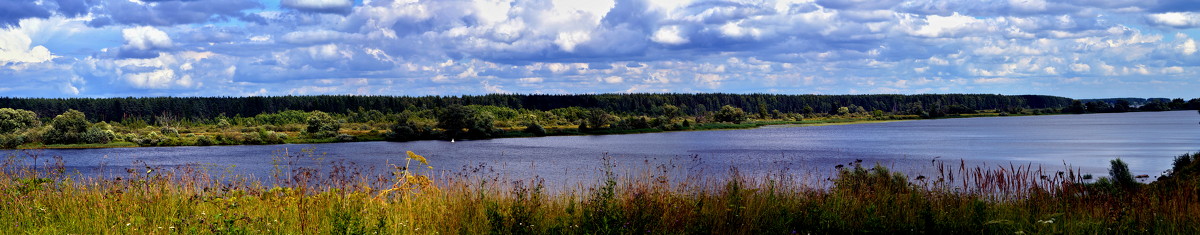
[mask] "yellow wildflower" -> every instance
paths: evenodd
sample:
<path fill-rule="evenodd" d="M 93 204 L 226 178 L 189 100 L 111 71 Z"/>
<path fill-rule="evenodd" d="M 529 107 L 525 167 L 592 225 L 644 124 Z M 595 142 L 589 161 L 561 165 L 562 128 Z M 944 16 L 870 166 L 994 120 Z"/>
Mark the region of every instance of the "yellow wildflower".
<path fill-rule="evenodd" d="M 426 158 L 420 155 L 418 155 L 411 151 L 407 151 L 408 158 L 416 160 L 422 163 L 423 164 L 428 165 Z"/>

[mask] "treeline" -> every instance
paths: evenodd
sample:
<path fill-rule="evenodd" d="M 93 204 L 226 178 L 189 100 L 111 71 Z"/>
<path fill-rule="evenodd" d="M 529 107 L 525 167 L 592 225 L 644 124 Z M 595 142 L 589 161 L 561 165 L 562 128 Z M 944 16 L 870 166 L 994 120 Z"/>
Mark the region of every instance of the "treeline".
<path fill-rule="evenodd" d="M 1101 99 L 1079 100 L 1074 101 L 1067 108 L 1063 109 L 1062 113 L 1075 113 L 1079 114 L 1086 113 L 1113 113 L 1137 111 L 1159 111 L 1182 110 L 1200 110 L 1200 98 L 1193 99 L 1186 101 L 1182 98 L 1170 99 L 1157 98 L 1151 99 L 1143 99 L 1117 98 L 1115 99 Z"/>
<path fill-rule="evenodd" d="M 475 139 L 507 137 L 638 133 L 668 131 L 749 128 L 763 125 L 866 120 L 894 120 L 928 118 L 1174 110 L 1200 108 L 1200 99 L 1152 99 L 1139 106 L 1122 99 L 1082 101 L 1052 96 L 1027 95 L 1017 96 L 964 94 L 921 95 L 837 95 L 695 94 L 604 94 L 600 95 L 496 95 L 449 97 L 329 96 L 150 98 L 53 99 L 19 98 L 0 98 L 0 148 L 35 148 L 48 145 L 153 146 L 268 144 L 386 140 Z"/>
<path fill-rule="evenodd" d="M 1036 95 L 943 94 L 907 95 L 785 95 L 763 94 L 716 94 L 609 94 L 587 95 L 531 95 L 497 94 L 477 96 L 434 96 L 414 97 L 392 96 L 291 96 L 269 97 L 198 97 L 90 98 L 49 99 L 45 98 L 0 98 L 0 107 L 29 110 L 43 117 L 50 117 L 71 110 L 81 111 L 94 121 L 122 121 L 128 119 L 150 119 L 163 115 L 204 120 L 223 117 L 247 117 L 290 110 L 318 111 L 346 114 L 361 107 L 386 113 L 393 113 L 441 108 L 451 105 L 475 105 L 544 111 L 572 107 L 601 110 L 630 115 L 652 115 L 660 112 L 665 103 L 681 108 L 679 112 L 684 115 L 695 115 L 716 111 L 726 105 L 757 113 L 773 112 L 809 114 L 814 113 L 836 114 L 841 107 L 859 107 L 868 111 L 879 110 L 890 113 L 918 114 L 922 111 L 931 112 L 962 110 L 996 110 L 1012 112 L 1028 109 L 1060 109 L 1071 105 L 1072 99 L 1063 97 Z"/>

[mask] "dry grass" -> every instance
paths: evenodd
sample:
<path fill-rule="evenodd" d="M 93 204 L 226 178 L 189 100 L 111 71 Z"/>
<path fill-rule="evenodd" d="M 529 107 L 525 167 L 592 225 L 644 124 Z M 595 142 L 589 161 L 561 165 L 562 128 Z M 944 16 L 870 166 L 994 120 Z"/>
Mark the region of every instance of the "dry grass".
<path fill-rule="evenodd" d="M 643 234 L 922 233 L 1015 234 L 1067 233 L 1076 234 L 1113 233 L 1196 233 L 1200 228 L 1200 203 L 1194 183 L 1168 191 L 1149 186 L 1115 192 L 1084 183 L 1073 172 L 1051 173 L 1029 166 L 982 168 L 936 163 L 941 175 L 912 179 L 879 166 L 868 168 L 856 165 L 841 169 L 835 178 L 818 180 L 780 173 L 748 178 L 734 169 L 727 174 L 714 176 L 696 172 L 665 165 L 633 169 L 607 164 L 597 167 L 606 174 L 598 183 L 548 191 L 540 179 L 504 179 L 484 165 L 436 175 L 418 156 L 398 156 L 395 165 L 381 166 L 385 174 L 373 174 L 377 169 L 336 162 L 314 167 L 297 167 L 308 161 L 320 161 L 312 150 L 275 153 L 276 173 L 267 183 L 224 174 L 212 174 L 199 165 L 167 169 L 129 169 L 121 177 L 91 178 L 65 173 L 61 158 L 46 158 L 25 154 L 11 154 L 0 167 L 0 233 L 69 234 L 163 234 L 168 233 L 209 234 L 421 234 L 444 233 L 475 234 Z"/>

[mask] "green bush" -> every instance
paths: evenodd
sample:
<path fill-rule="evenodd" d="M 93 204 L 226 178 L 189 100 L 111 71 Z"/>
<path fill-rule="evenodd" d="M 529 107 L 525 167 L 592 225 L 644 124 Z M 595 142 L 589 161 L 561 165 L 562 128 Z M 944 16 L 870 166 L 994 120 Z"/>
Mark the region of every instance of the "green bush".
<path fill-rule="evenodd" d="M 1118 158 L 1110 161 L 1111 165 L 1109 172 L 1111 178 L 1115 186 L 1124 189 L 1132 189 L 1138 185 L 1128 167 L 1128 165 Z"/>
<path fill-rule="evenodd" d="M 196 145 L 203 146 L 205 146 L 216 145 L 217 143 L 214 139 L 208 136 L 200 135 L 202 136 L 197 136 L 196 141 Z"/>
<path fill-rule="evenodd" d="M 160 129 L 160 133 L 165 136 L 170 137 L 178 137 L 179 135 L 179 131 L 175 128 L 168 126 L 162 126 Z"/>
<path fill-rule="evenodd" d="M 87 143 L 84 139 L 84 135 L 92 124 L 86 119 L 86 116 L 81 112 L 73 109 L 67 111 L 62 114 L 55 117 L 51 123 L 51 129 L 47 132 L 43 138 L 46 144 L 66 144 Z"/>
<path fill-rule="evenodd" d="M 6 108 L 0 108 L 0 134 L 5 133 L 10 133 L 15 131 L 40 125 L 36 113 L 27 110 Z"/>
<path fill-rule="evenodd" d="M 529 133 L 535 136 L 545 136 L 547 133 L 544 127 L 536 123 L 530 123 L 525 126 L 524 132 Z"/>
<path fill-rule="evenodd" d="M 133 142 L 142 146 L 157 146 L 161 144 L 165 139 L 164 137 L 157 132 L 150 132 L 144 136 L 134 137 Z"/>
<path fill-rule="evenodd" d="M 318 111 L 314 111 L 307 117 L 307 127 L 306 131 L 314 138 L 327 138 L 336 136 L 341 127 L 341 123 L 330 115 L 324 112 Z"/>
<path fill-rule="evenodd" d="M 16 148 L 22 144 L 26 143 L 25 135 L 14 133 L 10 133 L 6 134 L 0 134 L 0 148 Z"/>
<path fill-rule="evenodd" d="M 85 132 L 81 135 L 83 143 L 104 144 L 111 142 L 117 138 L 115 133 L 110 130 L 102 129 L 99 127 L 91 127 Z"/>
<path fill-rule="evenodd" d="M 748 118 L 745 112 L 741 108 L 737 108 L 729 105 L 724 105 L 715 115 L 716 121 L 721 122 L 729 122 L 733 123 L 738 124 L 747 120 Z"/>

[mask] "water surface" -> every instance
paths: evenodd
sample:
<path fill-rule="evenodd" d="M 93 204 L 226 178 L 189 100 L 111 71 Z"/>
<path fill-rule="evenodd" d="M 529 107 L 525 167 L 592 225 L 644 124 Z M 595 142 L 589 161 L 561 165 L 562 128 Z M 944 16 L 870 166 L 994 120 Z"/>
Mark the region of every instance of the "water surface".
<path fill-rule="evenodd" d="M 673 164 L 678 171 L 700 171 L 721 172 L 734 166 L 744 173 L 756 174 L 783 170 L 799 174 L 832 172 L 834 166 L 860 159 L 869 164 L 878 163 L 912 174 L 929 174 L 931 159 L 965 161 L 970 165 L 1041 165 L 1047 169 L 1060 170 L 1067 166 L 1100 176 L 1107 175 L 1108 160 L 1120 158 L 1127 162 L 1135 174 L 1159 175 L 1169 168 L 1174 156 L 1200 150 L 1200 116 L 1194 111 L 945 119 L 812 127 L 772 126 L 754 129 L 592 136 L 570 136 L 459 141 L 370 142 L 252 146 L 171 147 L 59 150 L 40 150 L 39 156 L 62 156 L 69 170 L 87 174 L 124 174 L 126 168 L 141 169 L 146 166 L 170 167 L 191 163 L 201 163 L 228 173 L 247 174 L 263 177 L 271 175 L 280 151 L 296 152 L 304 148 L 314 148 L 321 161 L 310 161 L 302 164 L 327 164 L 331 161 L 353 162 L 364 169 L 403 161 L 404 151 L 413 151 L 427 157 L 436 170 L 453 171 L 482 164 L 502 175 L 514 178 L 543 177 L 553 184 L 588 182 L 596 179 L 604 156 L 609 156 L 623 169 L 646 168 L 646 164 Z"/>

